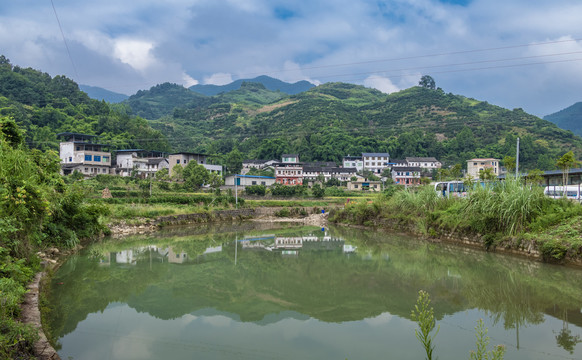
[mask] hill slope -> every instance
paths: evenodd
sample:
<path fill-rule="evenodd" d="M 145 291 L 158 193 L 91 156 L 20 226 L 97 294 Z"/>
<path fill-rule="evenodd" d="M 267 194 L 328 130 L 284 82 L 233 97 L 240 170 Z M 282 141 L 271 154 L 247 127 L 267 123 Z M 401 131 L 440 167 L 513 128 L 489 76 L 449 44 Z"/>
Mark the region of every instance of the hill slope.
<path fill-rule="evenodd" d="M 558 126 L 563 129 L 570 130 L 577 135 L 582 136 L 582 102 L 578 102 L 571 106 L 555 113 L 545 116 L 544 115 L 544 119 L 550 121 Z"/>
<path fill-rule="evenodd" d="M 152 122 L 152 126 L 166 134 L 175 148 L 186 151 L 203 151 L 211 153 L 227 153 L 236 147 L 250 158 L 278 158 L 283 152 L 299 153 L 303 161 L 320 160 L 340 162 L 343 155 L 388 151 L 394 159 L 406 156 L 435 156 L 448 164 L 463 163 L 470 158 L 515 156 L 516 137 L 521 137 L 520 161 L 524 168 L 552 169 L 555 165 L 555 159 L 565 152 L 574 149 L 579 158 L 582 153 L 582 139 L 546 121 L 517 109 L 511 111 L 480 101 L 425 88 L 415 87 L 388 95 L 375 90 L 356 85 L 340 83 L 328 83 L 259 108 L 252 108 L 239 103 L 217 103 L 207 106 L 177 109 L 171 117 Z"/>
<path fill-rule="evenodd" d="M 11 117 L 26 133 L 26 142 L 33 148 L 58 150 L 59 144 L 56 134 L 62 132 L 75 132 L 101 136 L 100 140 L 111 145 L 113 149 L 138 148 L 167 151 L 169 147 L 167 140 L 161 133 L 151 128 L 145 119 L 129 116 L 123 107 L 116 104 L 114 110 L 105 102 L 92 99 L 85 93 L 81 91 L 75 82 L 63 76 L 50 77 L 49 75 L 30 68 L 25 69 L 13 65 L 4 56 L 0 56 L 0 117 Z"/>
<path fill-rule="evenodd" d="M 110 103 L 118 103 L 126 100 L 129 96 L 119 93 L 114 92 L 98 87 L 91 86 L 85 85 L 79 85 L 80 90 L 86 92 L 90 98 L 98 100 L 103 100 Z"/>
<path fill-rule="evenodd" d="M 200 84 L 192 86 L 189 89 L 195 92 L 209 96 L 216 95 L 239 89 L 244 82 L 261 83 L 267 89 L 273 91 L 280 91 L 289 95 L 294 95 L 306 91 L 315 86 L 311 83 L 305 80 L 294 83 L 289 83 L 263 75 L 264 76 L 259 76 L 252 79 L 240 79 L 225 85 L 202 85 Z"/>

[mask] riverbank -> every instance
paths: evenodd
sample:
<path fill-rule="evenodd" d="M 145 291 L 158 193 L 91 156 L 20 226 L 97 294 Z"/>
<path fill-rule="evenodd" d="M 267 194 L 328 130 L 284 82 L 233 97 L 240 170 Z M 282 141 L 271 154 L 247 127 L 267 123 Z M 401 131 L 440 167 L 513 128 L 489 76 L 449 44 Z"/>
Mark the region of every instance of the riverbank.
<path fill-rule="evenodd" d="M 440 198 L 431 187 L 407 190 L 381 196 L 370 202 L 352 202 L 343 209 L 331 210 L 330 221 L 334 223 L 365 226 L 407 232 L 421 237 L 433 242 L 450 242 L 483 249 L 487 251 L 507 253 L 526 257 L 543 262 L 582 266 L 582 205 L 565 200 L 551 199 L 543 195 L 541 189 L 527 187 L 515 182 L 508 181 L 502 187 L 477 189 L 467 198 Z"/>

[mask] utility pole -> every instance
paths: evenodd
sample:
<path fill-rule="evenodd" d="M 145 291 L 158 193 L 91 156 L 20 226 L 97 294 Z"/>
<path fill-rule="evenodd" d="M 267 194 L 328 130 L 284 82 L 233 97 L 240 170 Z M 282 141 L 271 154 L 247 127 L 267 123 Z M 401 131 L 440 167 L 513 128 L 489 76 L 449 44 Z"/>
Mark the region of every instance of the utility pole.
<path fill-rule="evenodd" d="M 519 155 L 520 139 L 518 136 L 517 140 L 516 157 L 516 180 L 519 176 Z"/>

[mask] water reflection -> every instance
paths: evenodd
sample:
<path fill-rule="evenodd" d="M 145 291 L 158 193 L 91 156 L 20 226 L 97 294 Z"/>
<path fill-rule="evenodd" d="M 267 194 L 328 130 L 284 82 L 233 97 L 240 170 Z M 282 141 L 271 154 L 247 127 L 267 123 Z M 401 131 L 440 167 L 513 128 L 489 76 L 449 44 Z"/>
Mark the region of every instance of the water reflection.
<path fill-rule="evenodd" d="M 439 341 L 446 343 L 460 336 L 466 337 L 469 348 L 474 342 L 473 328 L 478 317 L 488 318 L 492 343 L 504 343 L 509 349 L 508 358 L 538 358 L 531 353 L 580 356 L 580 337 L 582 326 L 582 275 L 579 270 L 545 265 L 513 257 L 498 256 L 474 250 L 445 245 L 430 244 L 406 237 L 344 229 L 289 228 L 256 230 L 247 227 L 244 231 L 208 232 L 192 235 L 183 230 L 165 236 L 131 238 L 124 242 L 103 243 L 92 247 L 83 254 L 71 258 L 54 276 L 50 301 L 55 306 L 47 322 L 55 338 L 64 339 L 95 313 L 112 312 L 111 304 L 119 304 L 162 321 L 191 319 L 196 316 L 198 326 L 222 325 L 241 330 L 244 323 L 265 327 L 299 320 L 302 328 L 313 321 L 325 323 L 326 332 L 337 326 L 354 331 L 366 325 L 366 337 L 376 337 L 367 331 L 392 332 L 399 342 L 409 340 L 393 326 L 407 329 L 411 347 L 416 347 L 410 313 L 419 289 L 427 290 L 431 295 L 437 319 L 451 329 L 439 332 Z M 364 358 L 361 352 L 349 358 Z M 376 347 L 386 346 L 380 339 Z M 350 342 L 347 332 L 343 341 Z"/>

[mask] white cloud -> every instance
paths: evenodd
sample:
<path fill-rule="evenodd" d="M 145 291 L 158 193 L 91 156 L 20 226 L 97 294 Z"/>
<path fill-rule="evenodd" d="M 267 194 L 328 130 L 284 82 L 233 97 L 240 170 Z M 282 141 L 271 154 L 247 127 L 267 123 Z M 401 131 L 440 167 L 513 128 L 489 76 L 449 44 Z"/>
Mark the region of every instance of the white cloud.
<path fill-rule="evenodd" d="M 377 89 L 378 90 L 388 94 L 402 90 L 395 85 L 394 85 L 390 79 L 376 75 L 372 75 L 364 80 L 364 86 Z"/>
<path fill-rule="evenodd" d="M 129 39 L 117 39 L 114 43 L 114 48 L 113 53 L 116 58 L 125 63 L 140 71 L 145 71 L 149 67 L 156 64 L 156 60 L 153 56 L 151 52 L 154 46 L 153 43 L 141 40 Z"/>
<path fill-rule="evenodd" d="M 233 82 L 232 75 L 233 74 L 227 73 L 215 73 L 211 75 L 203 78 L 203 80 L 204 84 L 221 85 L 229 84 L 229 83 Z"/>
<path fill-rule="evenodd" d="M 199 83 L 199 81 L 193 78 L 189 75 L 185 73 L 183 75 L 183 82 L 182 84 L 186 87 L 190 87 Z"/>

